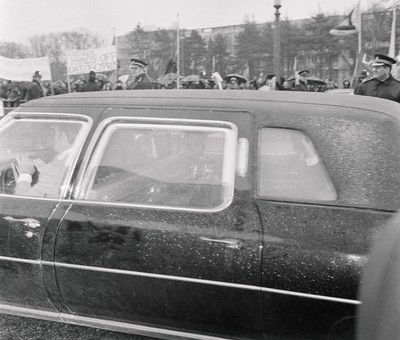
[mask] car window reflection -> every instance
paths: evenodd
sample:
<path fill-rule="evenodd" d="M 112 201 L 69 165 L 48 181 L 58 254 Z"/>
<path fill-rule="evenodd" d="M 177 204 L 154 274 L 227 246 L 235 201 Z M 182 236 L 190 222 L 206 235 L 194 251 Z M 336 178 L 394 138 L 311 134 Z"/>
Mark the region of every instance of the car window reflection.
<path fill-rule="evenodd" d="M 65 178 L 77 151 L 77 137 L 82 130 L 82 122 L 34 120 L 25 120 L 16 120 L 7 125 L 0 133 L 0 154 L 1 176 L 0 193 L 28 196 L 55 198 L 60 196 Z"/>

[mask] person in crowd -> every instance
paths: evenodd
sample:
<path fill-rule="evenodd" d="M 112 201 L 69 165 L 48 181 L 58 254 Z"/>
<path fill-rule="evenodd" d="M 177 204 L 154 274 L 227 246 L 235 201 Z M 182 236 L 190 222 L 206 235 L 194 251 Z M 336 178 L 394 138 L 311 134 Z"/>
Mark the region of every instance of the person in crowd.
<path fill-rule="evenodd" d="M 256 76 L 254 84 L 255 89 L 258 89 L 265 85 L 267 76 L 265 74 L 265 69 L 261 69 L 258 75 L 259 76 Z"/>
<path fill-rule="evenodd" d="M 326 84 L 326 90 L 331 90 L 335 89 L 334 84 L 334 82 L 329 80 L 327 80 L 326 82 L 327 86 Z"/>
<path fill-rule="evenodd" d="M 113 89 L 114 90 L 121 90 L 125 89 L 123 87 L 123 85 L 121 80 L 117 80 Z"/>
<path fill-rule="evenodd" d="M 68 84 L 66 82 L 62 81 L 58 81 L 57 84 L 57 85 L 54 91 L 56 93 L 54 93 L 55 95 L 64 94 L 68 93 Z"/>
<path fill-rule="evenodd" d="M 353 87 L 354 88 L 354 92 L 357 92 L 362 83 L 364 83 L 368 78 L 368 72 L 366 70 L 362 70 L 360 74 L 357 81 L 355 83 Z"/>
<path fill-rule="evenodd" d="M 209 81 L 206 78 L 206 74 L 207 74 L 205 70 L 203 68 L 200 72 L 199 77 L 199 81 L 195 84 L 194 88 L 197 89 L 210 89 Z"/>
<path fill-rule="evenodd" d="M 3 96 L 3 106 L 6 107 L 12 107 L 11 95 L 12 91 L 10 88 L 6 88 L 4 93 Z"/>
<path fill-rule="evenodd" d="M 43 84 L 43 86 L 44 96 L 48 96 L 52 95 L 52 91 L 50 82 L 46 81 Z"/>
<path fill-rule="evenodd" d="M 9 81 L 5 80 L 4 79 L 1 83 L 0 90 L 0 96 L 2 99 L 6 99 L 7 98 L 7 94 L 6 94 L 8 87 Z"/>
<path fill-rule="evenodd" d="M 57 81 L 54 85 L 54 95 L 62 94 L 58 91 L 61 89 L 61 81 Z"/>
<path fill-rule="evenodd" d="M 109 91 L 113 90 L 112 86 L 110 82 L 105 82 L 103 85 L 102 90 L 105 91 Z"/>
<path fill-rule="evenodd" d="M 308 87 L 307 80 L 309 76 L 309 71 L 307 70 L 303 70 L 298 73 L 299 77 L 299 79 L 295 82 L 294 91 L 309 91 Z"/>
<path fill-rule="evenodd" d="M 276 90 L 283 91 L 288 91 L 292 90 L 289 86 L 289 84 L 287 80 L 286 80 L 282 76 L 280 81 L 276 81 L 275 88 Z"/>
<path fill-rule="evenodd" d="M 346 80 L 343 81 L 343 87 L 344 89 L 348 89 L 352 86 L 351 85 L 350 81 L 346 79 Z"/>
<path fill-rule="evenodd" d="M 56 154 L 55 158 L 51 162 L 47 163 L 39 159 L 33 160 L 29 157 L 24 155 L 17 156 L 16 168 L 19 174 L 15 190 L 15 194 L 39 197 L 49 197 L 53 198 L 58 197 L 61 183 L 63 179 L 66 168 L 68 164 L 68 157 L 71 153 L 73 143 L 79 131 L 79 126 L 56 126 L 52 129 L 53 139 L 53 148 Z M 36 173 L 39 173 L 38 179 L 36 183 L 33 179 Z"/>
<path fill-rule="evenodd" d="M 16 107 L 20 105 L 21 96 L 21 92 L 20 88 L 16 85 L 13 85 L 12 89 L 11 89 L 7 99 L 9 101 L 10 107 Z"/>
<path fill-rule="evenodd" d="M 290 90 L 289 84 L 288 81 L 284 80 L 282 86 L 284 90 Z M 280 90 L 282 90 L 281 88 Z"/>
<path fill-rule="evenodd" d="M 227 89 L 240 89 L 240 87 L 238 81 L 236 77 L 232 77 L 227 85 Z"/>
<path fill-rule="evenodd" d="M 74 85 L 75 89 L 75 92 L 83 92 L 83 89 L 85 85 L 87 82 L 84 76 L 82 76 L 74 83 L 75 87 Z"/>
<path fill-rule="evenodd" d="M 42 87 L 41 80 L 42 76 L 40 75 L 39 71 L 36 71 L 33 76 L 32 82 L 30 83 L 29 84 L 27 88 L 26 99 L 28 101 L 35 99 L 37 99 L 44 96 L 44 92 Z"/>
<path fill-rule="evenodd" d="M 266 91 L 274 90 L 272 91 L 276 90 L 276 78 L 274 74 L 268 74 L 265 80 L 265 84 L 261 87 L 260 86 L 259 90 L 264 90 L 262 91 L 268 90 Z"/>
<path fill-rule="evenodd" d="M 130 65 L 131 75 L 133 80 L 129 87 L 127 89 L 131 90 L 146 89 L 153 89 L 153 86 L 150 79 L 147 75 L 147 63 L 138 59 L 134 58 L 130 59 Z"/>
<path fill-rule="evenodd" d="M 87 83 L 82 86 L 82 92 L 89 92 L 96 91 L 100 91 L 101 89 L 96 79 L 96 74 L 93 70 L 89 72 L 89 75 Z"/>
<path fill-rule="evenodd" d="M 400 103 L 400 82 L 395 79 L 391 74 L 392 65 L 396 64 L 396 60 L 386 55 L 382 54 L 376 54 L 374 57 L 375 59 L 372 65 L 373 69 L 373 77 L 361 84 L 361 85 L 354 94 L 359 95 L 378 97 L 394 101 Z"/>
<path fill-rule="evenodd" d="M 246 85 L 246 89 L 251 90 L 255 90 L 256 88 L 256 79 L 254 79 L 252 80 L 247 82 Z"/>

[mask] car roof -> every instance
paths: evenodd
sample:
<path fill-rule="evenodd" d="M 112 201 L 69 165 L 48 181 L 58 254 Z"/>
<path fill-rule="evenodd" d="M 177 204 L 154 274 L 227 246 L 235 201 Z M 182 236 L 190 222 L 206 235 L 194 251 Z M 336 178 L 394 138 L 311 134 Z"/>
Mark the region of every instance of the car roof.
<path fill-rule="evenodd" d="M 350 96 L 346 94 L 341 95 L 329 96 L 320 93 L 288 91 L 266 91 L 244 90 L 140 90 L 85 92 L 65 94 L 45 97 L 27 102 L 14 111 L 30 111 L 29 108 L 52 107 L 80 107 L 99 106 L 103 108 L 112 107 L 136 107 L 140 106 L 163 107 L 167 106 L 174 107 L 229 109 L 250 111 L 268 105 L 297 104 L 308 104 L 340 107 L 355 108 L 387 114 L 400 120 L 399 103 L 384 99 L 365 96 Z"/>

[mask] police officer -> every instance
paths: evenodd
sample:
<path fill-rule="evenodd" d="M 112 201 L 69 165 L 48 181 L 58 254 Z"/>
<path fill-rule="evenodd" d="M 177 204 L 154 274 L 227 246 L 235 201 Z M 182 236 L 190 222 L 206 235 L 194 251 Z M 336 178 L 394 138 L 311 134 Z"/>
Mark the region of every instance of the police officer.
<path fill-rule="evenodd" d="M 131 74 L 133 78 L 133 80 L 129 88 L 127 88 L 133 90 L 142 89 L 150 89 L 154 88 L 149 77 L 147 76 L 146 71 L 147 63 L 138 59 L 134 58 L 130 59 L 130 66 Z"/>
<path fill-rule="evenodd" d="M 309 71 L 307 70 L 303 70 L 298 73 L 299 77 L 299 78 L 296 82 L 294 87 L 294 91 L 309 91 L 307 83 L 307 79 L 309 75 Z"/>
<path fill-rule="evenodd" d="M 392 65 L 396 64 L 396 60 L 386 55 L 380 54 L 376 54 L 374 57 L 375 59 L 372 65 L 373 69 L 373 77 L 362 84 L 354 93 L 358 95 L 363 95 L 377 97 L 392 100 L 400 103 L 400 82 L 393 78 L 391 74 L 391 69 Z"/>

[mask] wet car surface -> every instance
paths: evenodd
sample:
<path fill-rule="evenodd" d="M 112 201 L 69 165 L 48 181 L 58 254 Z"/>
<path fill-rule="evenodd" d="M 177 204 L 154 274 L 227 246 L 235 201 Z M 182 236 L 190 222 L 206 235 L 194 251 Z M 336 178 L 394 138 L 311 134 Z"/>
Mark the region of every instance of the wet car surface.
<path fill-rule="evenodd" d="M 398 104 L 379 99 L 350 96 L 333 97 L 310 93 L 274 93 L 214 91 L 129 91 L 122 93 L 84 93 L 45 98 L 27 103 L 1 120 L 0 135 L 1 192 L 0 197 L 0 265 L 1 275 L 0 312 L 29 316 L 170 339 L 208 339 L 214 338 L 261 339 L 265 337 L 324 338 L 352 338 L 359 280 L 374 235 L 397 209 L 400 196 L 400 130 Z M 35 172 L 21 178 L 19 156 L 30 157 L 35 165 Z M 57 138 L 67 140 L 69 148 L 59 153 L 55 147 Z M 30 188 L 20 189 L 28 177 Z"/>
<path fill-rule="evenodd" d="M 153 340 L 157 338 L 153 338 L 124 333 L 110 331 L 102 329 L 81 326 L 32 318 L 26 318 L 13 315 L 0 314 L 0 339 L 5 340 L 11 340 L 15 339 L 26 340 L 41 340 L 45 339 L 58 340 L 69 340 L 73 339 L 86 340 Z"/>

